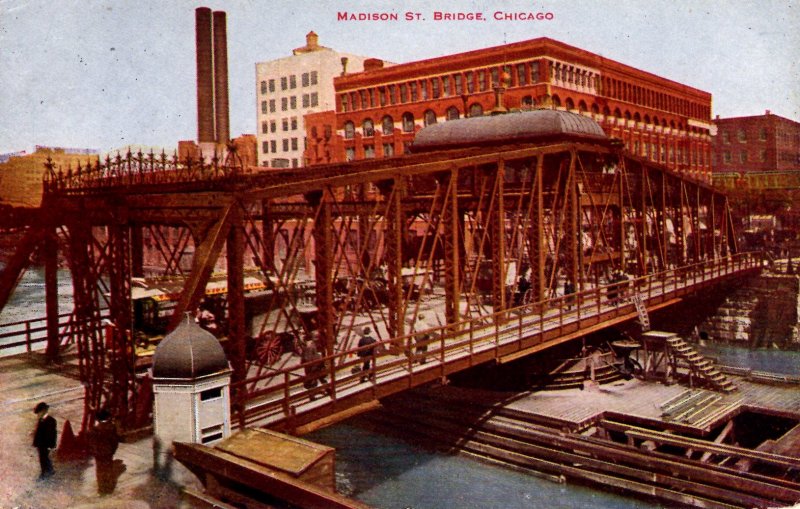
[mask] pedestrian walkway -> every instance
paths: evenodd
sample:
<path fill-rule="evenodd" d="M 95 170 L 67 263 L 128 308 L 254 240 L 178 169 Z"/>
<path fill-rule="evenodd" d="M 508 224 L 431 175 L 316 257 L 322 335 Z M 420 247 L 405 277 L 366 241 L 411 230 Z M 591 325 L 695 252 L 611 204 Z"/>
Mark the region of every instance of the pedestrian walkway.
<path fill-rule="evenodd" d="M 152 474 L 152 440 L 149 436 L 120 444 L 115 458 L 123 461 L 127 469 L 120 475 L 114 494 L 100 497 L 97 492 L 93 458 L 66 461 L 59 459 L 57 452 L 52 454 L 56 473 L 53 477 L 40 481 L 37 453 L 31 444 L 36 417 L 32 410 L 38 401 L 48 401 L 51 413 L 57 420 L 60 441 L 64 424 L 68 419 L 77 433 L 83 412 L 83 387 L 68 371 L 45 367 L 39 353 L 19 356 L 0 358 L 0 420 L 3 424 L 3 431 L 0 435 L 0 508 L 43 509 L 179 508 L 194 507 L 182 499 L 181 490 L 186 486 L 200 491 L 201 485 L 195 476 L 179 464 L 173 464 L 171 480 L 160 479 Z"/>

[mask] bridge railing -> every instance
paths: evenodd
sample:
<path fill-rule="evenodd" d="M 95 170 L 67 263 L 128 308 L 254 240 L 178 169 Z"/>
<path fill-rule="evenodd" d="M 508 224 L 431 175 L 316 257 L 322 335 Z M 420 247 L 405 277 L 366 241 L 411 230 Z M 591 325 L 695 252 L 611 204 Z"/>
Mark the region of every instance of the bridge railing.
<path fill-rule="evenodd" d="M 0 357 L 31 352 L 44 349 L 47 342 L 47 317 L 38 317 L 32 319 L 0 323 Z M 60 314 L 58 318 L 58 335 L 60 348 L 72 343 L 74 330 L 78 323 L 75 319 L 74 312 Z M 105 313 L 101 317 L 106 317 Z"/>
<path fill-rule="evenodd" d="M 656 304 L 694 286 L 712 282 L 717 278 L 762 266 L 761 257 L 751 252 L 666 270 L 620 283 L 589 288 L 582 291 L 532 303 L 395 338 L 385 339 L 370 347 L 348 349 L 312 362 L 283 368 L 241 381 L 233 385 L 236 396 L 235 407 L 240 413 L 240 423 L 271 416 L 274 420 L 289 419 L 297 413 L 298 406 L 325 392 L 334 401 L 384 382 L 407 379 L 406 387 L 413 387 L 415 373 L 435 365 L 446 376 L 445 365 L 459 359 L 480 357 L 479 362 L 500 356 L 500 347 L 516 341 L 526 349 L 590 327 L 604 320 L 630 315 L 632 311 L 631 296 L 637 294 Z M 359 368 L 365 359 L 357 355 L 374 347 L 369 372 L 363 373 Z M 321 378 L 311 367 L 320 362 L 324 363 L 325 379 L 320 386 L 310 383 Z M 431 339 L 421 343 L 414 338 L 427 333 Z M 365 378 L 370 385 L 363 386 Z M 306 367 L 312 374 L 306 375 Z"/>

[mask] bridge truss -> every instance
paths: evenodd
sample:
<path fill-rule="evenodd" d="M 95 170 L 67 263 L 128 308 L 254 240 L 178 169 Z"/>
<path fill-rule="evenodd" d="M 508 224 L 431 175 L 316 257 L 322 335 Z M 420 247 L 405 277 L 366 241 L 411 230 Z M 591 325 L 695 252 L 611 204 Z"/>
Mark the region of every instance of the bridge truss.
<path fill-rule="evenodd" d="M 146 378 L 137 375 L 137 344 L 142 341 L 131 290 L 143 276 L 169 276 L 181 286 L 169 316 L 172 324 L 202 305 L 214 272 L 225 273 L 224 342 L 234 373 L 240 415 L 252 395 L 276 382 L 270 376 L 299 361 L 287 352 L 298 339 L 314 339 L 329 358 L 346 359 L 343 354 L 357 347 L 358 333 L 365 325 L 394 350 L 401 351 L 424 311 L 428 326 L 452 334 L 475 319 L 502 325 L 516 308 L 534 303 L 569 304 L 568 297 L 612 283 L 616 274 L 645 277 L 729 258 L 738 251 L 727 198 L 706 185 L 630 155 L 608 143 L 567 140 L 540 144 L 522 144 L 449 150 L 343 164 L 252 173 L 231 161 L 182 161 L 164 156 L 129 154 L 67 171 L 49 166 L 40 218 L 30 226 L 12 262 L 0 276 L 0 303 L 5 303 L 32 252 L 39 248 L 52 272 L 59 252 L 68 261 L 75 293 L 72 341 L 78 350 L 81 378 L 87 390 L 84 428 L 98 409 L 110 406 L 127 426 L 143 425 L 150 403 Z M 250 305 L 244 277 L 253 270 L 267 286 L 256 305 Z M 54 276 L 47 285 L 48 303 L 56 297 Z M 54 356 L 59 350 L 55 311 L 55 344 L 47 345 Z M 160 263 L 144 263 L 155 255 Z"/>

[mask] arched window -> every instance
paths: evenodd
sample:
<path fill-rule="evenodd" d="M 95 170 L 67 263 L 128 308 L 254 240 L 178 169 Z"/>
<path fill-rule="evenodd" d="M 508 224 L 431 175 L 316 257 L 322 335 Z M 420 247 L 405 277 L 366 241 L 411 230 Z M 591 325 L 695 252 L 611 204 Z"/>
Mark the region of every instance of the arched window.
<path fill-rule="evenodd" d="M 355 128 L 354 123 L 351 121 L 347 121 L 344 125 L 344 135 L 345 139 L 350 139 L 354 138 Z"/>
<path fill-rule="evenodd" d="M 385 135 L 389 135 L 393 133 L 394 127 L 394 122 L 392 116 L 387 115 L 382 118 L 382 133 Z"/>
<path fill-rule="evenodd" d="M 363 132 L 363 136 L 366 137 L 370 137 L 374 136 L 374 125 L 372 120 L 370 119 L 365 119 L 362 126 Z"/>
<path fill-rule="evenodd" d="M 672 120 L 670 122 L 670 126 L 673 130 L 675 127 L 675 122 L 676 121 Z"/>
<path fill-rule="evenodd" d="M 630 111 L 626 110 L 624 114 L 624 118 L 627 120 L 631 120 L 632 117 Z"/>
<path fill-rule="evenodd" d="M 633 120 L 637 122 L 641 122 L 641 116 L 639 112 L 635 112 L 633 116 Z"/>
<path fill-rule="evenodd" d="M 603 111 L 603 115 L 607 117 L 611 115 L 611 112 L 609 107 L 608 106 L 604 106 Z"/>
<path fill-rule="evenodd" d="M 474 103 L 470 106 L 469 111 L 469 116 L 472 117 L 478 117 L 483 115 L 483 109 L 480 103 Z"/>
<path fill-rule="evenodd" d="M 448 121 L 453 120 L 459 119 L 460 117 L 460 113 L 458 109 L 454 106 L 452 106 L 446 109 L 446 118 Z"/>
<path fill-rule="evenodd" d="M 570 111 L 575 109 L 574 101 L 570 98 L 567 98 L 565 104 L 567 110 Z"/>
<path fill-rule="evenodd" d="M 591 112 L 594 114 L 599 114 L 599 106 L 595 103 L 593 103 L 591 107 Z"/>
<path fill-rule="evenodd" d="M 620 109 L 618 108 L 617 107 L 614 111 L 614 116 L 618 118 L 622 118 L 622 113 Z"/>
<path fill-rule="evenodd" d="M 521 101 L 521 109 L 527 111 L 531 110 L 532 109 L 534 105 L 534 101 L 532 97 L 533 96 L 524 96 Z"/>
<path fill-rule="evenodd" d="M 654 116 L 653 119 L 653 124 L 657 126 L 661 125 L 660 124 L 660 122 L 657 116 Z"/>
<path fill-rule="evenodd" d="M 581 100 L 578 105 L 578 108 L 580 112 L 587 112 L 588 110 L 588 108 L 585 102 L 586 101 Z"/>
<path fill-rule="evenodd" d="M 650 124 L 651 122 L 651 120 L 648 114 L 645 114 L 644 119 L 644 123 L 646 124 Z"/>
<path fill-rule="evenodd" d="M 403 132 L 413 132 L 415 124 L 413 113 L 407 112 L 402 115 L 402 128 Z"/>
<path fill-rule="evenodd" d="M 561 101 L 559 96 L 557 95 L 553 95 L 552 98 L 552 103 L 555 108 L 561 107 Z"/>
<path fill-rule="evenodd" d="M 432 110 L 426 110 L 424 114 L 424 126 L 429 126 L 427 125 L 435 124 L 437 120 L 435 112 Z"/>

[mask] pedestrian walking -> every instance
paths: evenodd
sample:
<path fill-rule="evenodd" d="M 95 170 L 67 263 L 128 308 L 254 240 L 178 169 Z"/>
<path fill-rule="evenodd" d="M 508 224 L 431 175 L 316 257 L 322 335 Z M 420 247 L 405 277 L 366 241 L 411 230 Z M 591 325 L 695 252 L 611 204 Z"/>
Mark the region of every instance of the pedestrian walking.
<path fill-rule="evenodd" d="M 50 450 L 56 448 L 57 430 L 57 424 L 55 418 L 49 415 L 49 405 L 44 402 L 40 402 L 35 406 L 34 413 L 38 415 L 38 419 L 34 434 L 33 445 L 38 451 L 39 461 L 41 470 L 40 479 L 47 478 L 55 473 L 52 462 L 49 456 Z"/>
<path fill-rule="evenodd" d="M 361 382 L 365 382 L 368 378 L 375 380 L 375 374 L 370 372 L 374 356 L 375 348 L 373 345 L 378 341 L 373 337 L 371 335 L 371 327 L 365 327 L 362 331 L 362 336 L 358 343 L 358 348 L 370 347 L 359 351 L 358 354 L 363 360 L 361 372 L 362 373 Z"/>
<path fill-rule="evenodd" d="M 89 434 L 89 450 L 95 459 L 98 494 L 109 494 L 114 491 L 118 478 L 113 457 L 118 447 L 120 440 L 116 425 L 110 413 L 105 410 L 100 410 L 96 416 L 96 422 Z"/>
<path fill-rule="evenodd" d="M 325 365 L 321 360 L 322 356 L 317 347 L 316 343 L 313 339 L 309 339 L 304 343 L 301 358 L 304 365 L 305 363 L 304 371 L 307 379 L 303 382 L 304 388 L 310 391 L 310 399 L 313 401 L 317 396 L 318 391 L 314 390 L 320 383 L 324 384 L 328 384 L 325 374 Z"/>

